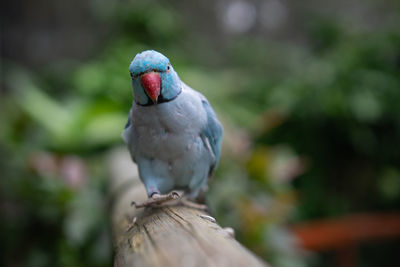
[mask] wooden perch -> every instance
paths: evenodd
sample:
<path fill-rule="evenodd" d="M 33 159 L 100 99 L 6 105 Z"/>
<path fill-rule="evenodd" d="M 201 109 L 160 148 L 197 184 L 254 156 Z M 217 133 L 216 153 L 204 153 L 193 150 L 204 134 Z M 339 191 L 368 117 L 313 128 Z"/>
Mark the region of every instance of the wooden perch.
<path fill-rule="evenodd" d="M 158 208 L 136 209 L 130 205 L 132 200 L 141 201 L 146 199 L 144 188 L 136 174 L 135 179 L 113 175 L 111 183 L 113 204 L 112 211 L 112 220 L 115 254 L 114 266 L 118 267 L 133 266 L 239 266 L 268 266 L 251 253 L 234 239 L 232 231 L 220 227 L 213 218 L 203 211 L 181 206 L 166 206 Z"/>

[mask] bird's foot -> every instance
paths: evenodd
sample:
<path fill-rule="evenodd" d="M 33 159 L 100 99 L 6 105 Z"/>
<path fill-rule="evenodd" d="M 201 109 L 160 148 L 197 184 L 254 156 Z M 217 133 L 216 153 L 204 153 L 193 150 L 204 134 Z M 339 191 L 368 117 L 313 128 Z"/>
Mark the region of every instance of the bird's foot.
<path fill-rule="evenodd" d="M 206 205 L 193 202 L 188 199 L 184 197 L 180 199 L 179 200 L 179 204 L 184 206 L 187 207 L 196 209 L 206 211 L 208 210 L 208 207 Z"/>
<path fill-rule="evenodd" d="M 164 203 L 172 200 L 176 200 L 180 198 L 181 196 L 175 191 L 173 191 L 168 194 L 163 194 L 165 195 L 159 194 L 154 194 L 144 202 L 139 204 L 133 201 L 131 204 L 132 205 L 136 207 L 134 208 L 152 207 L 157 206 Z"/>

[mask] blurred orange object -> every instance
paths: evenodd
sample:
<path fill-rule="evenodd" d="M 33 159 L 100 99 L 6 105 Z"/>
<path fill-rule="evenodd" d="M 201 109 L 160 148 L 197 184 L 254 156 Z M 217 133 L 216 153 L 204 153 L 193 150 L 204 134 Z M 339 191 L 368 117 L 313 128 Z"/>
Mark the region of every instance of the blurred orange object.
<path fill-rule="evenodd" d="M 337 250 L 338 267 L 356 266 L 356 248 L 358 244 L 367 241 L 400 237 L 400 213 L 378 213 L 376 214 L 364 214 L 350 215 L 342 218 L 327 220 L 323 220 L 313 221 L 292 226 L 292 229 L 300 241 L 301 245 L 306 248 L 315 251 L 322 251 Z"/>

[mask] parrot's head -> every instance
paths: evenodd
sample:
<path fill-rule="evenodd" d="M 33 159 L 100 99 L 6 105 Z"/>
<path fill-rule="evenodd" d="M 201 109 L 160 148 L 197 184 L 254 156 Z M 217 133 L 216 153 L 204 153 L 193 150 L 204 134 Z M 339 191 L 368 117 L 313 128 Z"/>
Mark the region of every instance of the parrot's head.
<path fill-rule="evenodd" d="M 131 76 L 135 101 L 137 104 L 145 106 L 167 102 L 177 97 L 181 91 L 181 82 L 177 74 L 172 67 L 169 61 L 169 59 L 160 53 L 153 50 L 148 50 L 137 54 L 134 58 L 129 67 L 129 71 Z"/>

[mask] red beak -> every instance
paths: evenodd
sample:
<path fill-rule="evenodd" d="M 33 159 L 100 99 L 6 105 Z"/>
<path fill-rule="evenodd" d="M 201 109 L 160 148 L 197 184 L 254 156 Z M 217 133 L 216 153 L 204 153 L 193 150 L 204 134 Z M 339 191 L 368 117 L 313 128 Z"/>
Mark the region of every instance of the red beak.
<path fill-rule="evenodd" d="M 144 89 L 148 97 L 152 99 L 153 103 L 157 103 L 158 98 L 160 94 L 161 86 L 161 80 L 160 75 L 156 72 L 150 72 L 143 74 L 141 77 L 141 82 Z"/>

